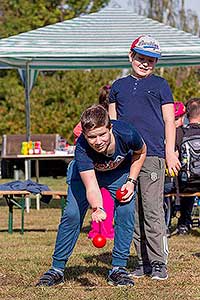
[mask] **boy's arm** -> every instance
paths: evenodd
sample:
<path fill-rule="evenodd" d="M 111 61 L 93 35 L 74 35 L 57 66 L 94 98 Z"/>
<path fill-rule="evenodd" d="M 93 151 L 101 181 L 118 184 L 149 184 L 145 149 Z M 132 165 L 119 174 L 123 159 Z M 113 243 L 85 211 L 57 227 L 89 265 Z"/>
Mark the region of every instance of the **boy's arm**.
<path fill-rule="evenodd" d="M 170 175 L 173 175 L 173 171 L 177 176 L 181 165 L 179 160 L 175 152 L 175 142 L 176 130 L 174 118 L 174 108 L 173 104 L 169 103 L 162 106 L 163 119 L 165 124 L 165 149 L 166 161 Z"/>
<path fill-rule="evenodd" d="M 109 104 L 109 110 L 108 108 L 110 119 L 116 120 L 117 119 L 116 104 L 117 103 L 113 103 Z"/>
<path fill-rule="evenodd" d="M 126 195 L 122 198 L 124 203 L 130 201 L 133 195 L 136 185 L 136 181 L 141 169 L 146 157 L 146 144 L 144 144 L 142 148 L 139 150 L 134 152 L 132 157 L 132 161 L 130 169 L 130 173 L 127 182 L 122 186 L 121 190 L 127 189 L 128 191 Z M 133 182 L 132 180 L 133 178 Z"/>
<path fill-rule="evenodd" d="M 92 217 L 93 221 L 94 221 L 98 222 L 106 219 L 106 214 L 103 208 L 103 202 L 101 193 L 96 177 L 94 170 L 86 170 L 88 171 L 84 171 L 80 172 L 80 175 L 84 185 L 85 185 L 86 191 L 86 197 L 90 205 L 93 210 Z"/>

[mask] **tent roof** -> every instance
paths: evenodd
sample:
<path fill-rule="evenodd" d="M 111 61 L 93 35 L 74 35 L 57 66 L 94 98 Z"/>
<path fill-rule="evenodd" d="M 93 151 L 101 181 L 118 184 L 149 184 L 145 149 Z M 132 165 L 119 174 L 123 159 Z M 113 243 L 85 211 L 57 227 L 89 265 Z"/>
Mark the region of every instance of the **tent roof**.
<path fill-rule="evenodd" d="M 200 65 L 200 38 L 191 34 L 163 24 L 143 16 L 138 15 L 133 12 L 124 10 L 120 8 L 106 8 L 98 12 L 85 15 L 69 20 L 6 38 L 0 40 L 0 60 L 2 69 L 7 63 L 9 67 L 24 68 L 28 62 L 31 69 L 46 70 L 92 68 L 106 68 L 110 67 L 117 68 L 125 68 L 130 66 L 128 60 L 128 51 L 131 43 L 138 35 L 145 34 L 150 34 L 159 40 L 162 50 L 162 57 L 159 62 L 159 66 L 196 65 Z"/>

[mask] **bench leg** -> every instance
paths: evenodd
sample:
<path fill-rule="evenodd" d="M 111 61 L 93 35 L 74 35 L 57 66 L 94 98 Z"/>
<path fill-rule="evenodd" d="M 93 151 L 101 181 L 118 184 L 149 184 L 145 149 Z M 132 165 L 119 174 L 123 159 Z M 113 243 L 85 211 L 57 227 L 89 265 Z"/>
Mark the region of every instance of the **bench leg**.
<path fill-rule="evenodd" d="M 64 211 L 66 203 L 66 199 L 65 196 L 62 196 L 61 199 L 61 216 L 63 216 Z"/>
<path fill-rule="evenodd" d="M 8 233 L 11 234 L 13 233 L 13 203 L 9 201 L 8 202 L 9 209 L 8 224 Z"/>
<path fill-rule="evenodd" d="M 20 205 L 21 207 L 21 234 L 24 234 L 24 216 L 25 202 L 25 198 L 26 197 L 22 196 Z"/>
<path fill-rule="evenodd" d="M 25 196 L 22 196 L 20 200 L 20 204 L 18 203 L 13 199 L 6 199 L 9 208 L 8 225 L 8 233 L 12 234 L 13 232 L 13 206 L 15 205 L 19 208 L 21 209 L 21 234 L 24 234 L 24 218 L 25 202 Z"/>

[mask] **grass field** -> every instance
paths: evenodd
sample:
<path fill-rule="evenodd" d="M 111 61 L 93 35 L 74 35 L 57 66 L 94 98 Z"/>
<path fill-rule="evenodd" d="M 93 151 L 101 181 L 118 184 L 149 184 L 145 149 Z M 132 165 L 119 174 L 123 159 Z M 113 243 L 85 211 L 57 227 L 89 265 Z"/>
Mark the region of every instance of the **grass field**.
<path fill-rule="evenodd" d="M 107 285 L 106 280 L 107 273 L 110 267 L 111 257 L 111 253 L 113 242 L 109 240 L 103 249 L 98 249 L 93 247 L 91 241 L 87 238 L 90 222 L 90 210 L 88 213 L 80 237 L 68 264 L 66 271 L 66 283 L 60 286 L 49 288 L 35 288 L 35 284 L 40 276 L 51 266 L 51 257 L 54 247 L 56 234 L 61 212 L 59 208 L 51 208 L 59 206 L 52 202 L 50 206 L 45 206 L 38 211 L 32 207 L 29 214 L 25 213 L 25 232 L 22 236 L 19 231 L 20 227 L 20 209 L 14 209 L 14 231 L 12 235 L 7 233 L 8 209 L 6 205 L 0 207 L 0 251 L 1 255 L 0 264 L 0 300 L 7 300 L 11 299 L 18 300 L 44 300 L 48 299 L 61 300 L 81 299 L 88 300 L 101 300 L 105 299 L 114 300 L 124 300 L 128 299 L 143 300 L 195 300 L 200 299 L 200 229 L 194 229 L 190 235 L 182 237 L 174 235 L 169 240 L 169 248 L 170 252 L 168 265 L 169 279 L 163 282 L 154 281 L 149 278 L 144 278 L 135 280 L 135 287 L 131 288 L 115 288 Z M 65 190 L 65 178 L 58 179 L 42 178 L 41 183 L 48 184 L 51 188 Z M 136 258 L 134 248 L 132 246 L 128 269 L 133 269 L 136 263 Z"/>

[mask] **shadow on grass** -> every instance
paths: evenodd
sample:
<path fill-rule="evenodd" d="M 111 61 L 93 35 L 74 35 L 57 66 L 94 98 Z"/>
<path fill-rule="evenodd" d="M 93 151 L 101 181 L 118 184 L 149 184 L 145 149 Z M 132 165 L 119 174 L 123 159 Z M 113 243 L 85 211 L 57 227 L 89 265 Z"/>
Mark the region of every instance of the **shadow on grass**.
<path fill-rule="evenodd" d="M 200 252 L 198 253 L 194 253 L 192 254 L 195 258 L 196 257 L 200 259 Z"/>
<path fill-rule="evenodd" d="M 84 233 L 89 233 L 89 232 L 91 228 L 91 226 L 87 225 L 89 226 L 86 226 L 82 227 L 81 232 Z"/>
<path fill-rule="evenodd" d="M 93 266 L 84 266 L 76 265 L 72 267 L 67 267 L 65 271 L 65 281 L 74 281 L 78 283 L 82 286 L 87 287 L 92 287 L 99 286 L 99 282 L 97 282 L 96 278 L 98 277 L 107 278 L 107 277 L 109 269 L 110 268 L 103 266 L 104 267 L 95 265 Z M 94 276 L 92 278 L 91 281 L 88 276 L 88 273 Z"/>
<path fill-rule="evenodd" d="M 112 258 L 112 253 L 110 252 L 106 252 L 98 255 L 91 255 L 84 258 L 87 263 L 91 263 L 96 264 L 97 267 L 99 263 L 100 262 L 106 264 L 111 268 Z M 137 266 L 137 262 L 138 262 L 137 256 L 130 256 L 128 260 L 128 264 L 127 268 L 133 269 Z"/>
<path fill-rule="evenodd" d="M 86 257 L 84 257 L 84 258 L 87 263 L 91 263 L 97 266 L 98 268 L 98 265 L 100 262 L 105 264 L 109 266 L 110 268 L 111 264 L 111 261 L 112 257 L 110 256 L 112 256 L 111 252 L 106 252 L 96 255 L 90 255 Z"/>
<path fill-rule="evenodd" d="M 190 234 L 193 236 L 198 237 L 200 237 L 200 232 L 194 229 L 196 229 L 200 227 L 196 227 L 194 228 L 193 228 Z"/>
<path fill-rule="evenodd" d="M 74 281 L 78 283 L 82 286 L 88 287 L 92 287 L 99 286 L 99 282 L 95 281 L 97 277 L 105 278 L 106 279 L 108 275 L 108 273 L 111 268 L 111 262 L 112 256 L 111 252 L 107 252 L 97 255 L 88 255 L 88 256 L 84 258 L 87 264 L 93 264 L 90 266 L 84 266 L 76 265 L 71 267 L 67 267 L 65 270 L 65 280 L 68 281 Z M 131 270 L 135 268 L 137 264 L 137 257 L 132 255 L 129 259 L 128 266 Z M 88 273 L 94 276 L 94 277 L 93 281 L 88 278 Z M 106 266 L 102 266 L 102 263 L 108 265 Z"/>

